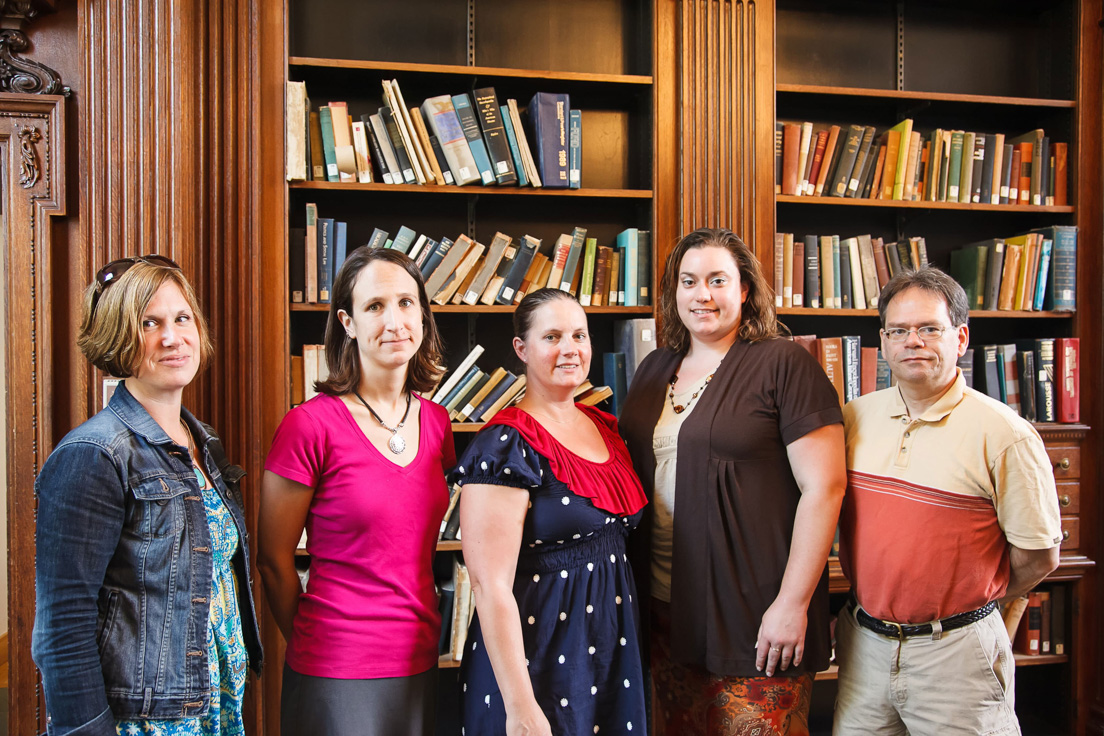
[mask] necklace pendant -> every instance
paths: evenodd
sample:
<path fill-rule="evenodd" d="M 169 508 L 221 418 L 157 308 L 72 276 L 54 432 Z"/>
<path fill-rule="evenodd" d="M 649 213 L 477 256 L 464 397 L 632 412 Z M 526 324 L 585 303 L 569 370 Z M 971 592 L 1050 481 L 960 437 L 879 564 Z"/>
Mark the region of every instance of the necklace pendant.
<path fill-rule="evenodd" d="M 673 411 L 677 414 L 680 414 L 684 412 L 686 407 L 682 405 L 673 405 L 672 407 Z"/>
<path fill-rule="evenodd" d="M 406 448 L 406 441 L 395 432 L 388 441 L 388 447 L 393 454 L 401 454 Z"/>

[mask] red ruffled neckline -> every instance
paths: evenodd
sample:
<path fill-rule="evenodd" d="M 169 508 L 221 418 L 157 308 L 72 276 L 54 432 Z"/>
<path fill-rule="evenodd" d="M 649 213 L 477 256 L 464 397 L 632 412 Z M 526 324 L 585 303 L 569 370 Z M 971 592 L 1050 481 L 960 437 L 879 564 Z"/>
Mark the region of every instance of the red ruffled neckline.
<path fill-rule="evenodd" d="M 601 463 L 589 461 L 576 455 L 554 438 L 534 417 L 517 407 L 509 407 L 499 411 L 486 426 L 501 425 L 513 427 L 539 453 L 547 459 L 556 478 L 565 483 L 572 492 L 590 499 L 595 507 L 622 516 L 630 516 L 645 507 L 647 499 L 639 479 L 634 471 L 626 448 L 617 431 L 617 420 L 613 416 L 593 407 L 576 404 L 597 427 L 610 453 L 609 460 Z"/>

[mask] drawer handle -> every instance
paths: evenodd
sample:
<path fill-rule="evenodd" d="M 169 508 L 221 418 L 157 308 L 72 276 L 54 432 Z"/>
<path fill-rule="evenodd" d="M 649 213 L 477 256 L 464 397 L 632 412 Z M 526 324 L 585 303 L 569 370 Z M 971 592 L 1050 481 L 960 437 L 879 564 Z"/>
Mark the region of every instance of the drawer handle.
<path fill-rule="evenodd" d="M 1062 506 L 1065 507 L 1071 506 L 1072 501 L 1071 497 L 1067 494 L 1064 494 L 1059 497 L 1061 507 Z"/>
<path fill-rule="evenodd" d="M 1067 530 L 1063 530 L 1062 534 L 1063 538 L 1063 541 L 1068 541 L 1068 540 L 1070 536 L 1070 532 Z"/>
<path fill-rule="evenodd" d="M 1054 465 L 1056 469 L 1064 470 L 1068 470 L 1071 465 L 1070 459 L 1067 457 L 1063 459 Z"/>

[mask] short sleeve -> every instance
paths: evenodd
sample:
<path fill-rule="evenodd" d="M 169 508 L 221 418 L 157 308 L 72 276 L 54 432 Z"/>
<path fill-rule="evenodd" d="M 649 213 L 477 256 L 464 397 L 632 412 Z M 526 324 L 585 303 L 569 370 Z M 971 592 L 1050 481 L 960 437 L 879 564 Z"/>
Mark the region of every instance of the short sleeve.
<path fill-rule="evenodd" d="M 312 488 L 316 487 L 322 474 L 324 454 L 324 436 L 321 424 L 307 409 L 307 405 L 301 405 L 294 408 L 285 416 L 276 432 L 264 467 L 277 475 Z"/>
<path fill-rule="evenodd" d="M 1021 549 L 1030 550 L 1048 549 L 1061 542 L 1061 524 L 1056 488 L 1050 463 L 1041 439 L 1035 436 L 1026 436 L 1014 442 L 998 456 L 991 469 L 993 483 L 996 490 L 996 508 L 999 523 L 1009 543 Z"/>
<path fill-rule="evenodd" d="M 805 349 L 789 341 L 780 341 L 783 346 L 778 355 L 776 396 L 779 428 L 784 444 L 788 445 L 816 429 L 843 421 L 838 395 L 822 367 Z"/>
<path fill-rule="evenodd" d="M 502 425 L 492 425 L 480 431 L 461 455 L 452 480 L 462 486 L 468 483 L 505 486 L 520 488 L 534 488 L 541 485 L 540 457 L 515 428 Z"/>

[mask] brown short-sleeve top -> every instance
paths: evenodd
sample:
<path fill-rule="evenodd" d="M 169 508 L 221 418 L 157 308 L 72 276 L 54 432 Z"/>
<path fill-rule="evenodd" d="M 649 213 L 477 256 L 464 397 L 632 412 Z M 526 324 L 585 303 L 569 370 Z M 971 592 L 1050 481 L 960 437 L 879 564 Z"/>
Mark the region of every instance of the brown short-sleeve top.
<path fill-rule="evenodd" d="M 755 639 L 762 616 L 778 594 L 786 566 L 800 493 L 786 454 L 787 445 L 818 428 L 843 421 L 837 396 L 820 365 L 801 347 L 788 340 L 776 339 L 755 343 L 735 342 L 679 432 L 671 594 L 671 648 L 677 661 L 699 665 L 719 675 L 762 676 L 755 668 Z M 651 439 L 681 355 L 662 348 L 647 356 L 638 368 L 621 414 L 620 428 L 649 499 L 653 496 L 655 460 Z M 803 664 L 786 675 L 827 669 L 830 650 L 827 568 L 810 603 Z M 642 608 L 649 603 L 650 504 L 632 543 Z"/>

